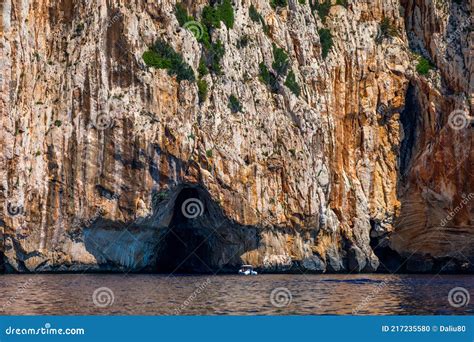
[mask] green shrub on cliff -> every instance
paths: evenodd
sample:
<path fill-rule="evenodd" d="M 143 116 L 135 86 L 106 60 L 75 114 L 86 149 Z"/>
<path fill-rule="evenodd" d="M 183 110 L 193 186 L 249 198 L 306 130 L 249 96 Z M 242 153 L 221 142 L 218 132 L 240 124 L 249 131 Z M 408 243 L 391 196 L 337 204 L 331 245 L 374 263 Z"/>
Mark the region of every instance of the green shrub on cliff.
<path fill-rule="evenodd" d="M 318 30 L 318 33 L 320 37 L 322 56 L 324 58 L 326 58 L 329 53 L 329 52 L 333 45 L 333 38 L 331 33 L 329 29 L 323 28 Z"/>
<path fill-rule="evenodd" d="M 199 23 L 191 16 L 189 16 L 186 7 L 181 3 L 177 3 L 175 7 L 175 15 L 181 27 L 184 27 L 188 29 L 192 28 L 196 29 L 198 33 L 193 32 L 197 40 L 202 43 L 207 47 L 210 42 L 210 38 L 208 30 L 206 26 Z M 186 23 L 190 23 L 190 27 L 186 27 Z"/>
<path fill-rule="evenodd" d="M 220 19 L 227 27 L 227 28 L 232 29 L 234 25 L 234 11 L 231 3 L 230 0 L 223 0 L 222 4 L 218 5 L 218 12 Z"/>
<path fill-rule="evenodd" d="M 191 16 L 189 16 L 186 8 L 184 4 L 180 3 L 177 3 L 175 7 L 175 15 L 180 26 L 182 26 L 187 22 L 192 21 L 195 19 Z"/>
<path fill-rule="evenodd" d="M 198 89 L 198 93 L 199 103 L 203 103 L 207 99 L 208 89 L 208 84 L 206 80 L 199 79 L 197 82 Z"/>
<path fill-rule="evenodd" d="M 275 9 L 278 7 L 286 7 L 288 4 L 287 0 L 271 0 L 270 3 L 271 7 Z"/>
<path fill-rule="evenodd" d="M 235 95 L 234 96 L 233 94 L 229 96 L 229 103 L 228 105 L 231 110 L 232 113 L 236 113 L 242 111 L 242 106 L 240 102 Z"/>
<path fill-rule="evenodd" d="M 262 17 L 260 13 L 257 10 L 253 4 L 251 4 L 249 8 L 249 16 L 252 21 L 256 22 L 260 22 L 260 21 Z"/>
<path fill-rule="evenodd" d="M 259 71 L 260 69 L 259 77 L 260 81 L 267 85 L 270 89 L 271 92 L 276 93 L 278 92 L 279 87 L 277 78 L 272 72 L 268 70 L 267 66 L 263 63 L 263 62 L 259 64 Z"/>
<path fill-rule="evenodd" d="M 336 4 L 339 5 L 340 5 L 346 8 L 348 7 L 348 0 L 336 0 Z"/>
<path fill-rule="evenodd" d="M 209 30 L 213 28 L 220 28 L 221 21 L 230 29 L 232 29 L 234 24 L 234 11 L 230 0 L 224 0 L 216 6 L 207 5 L 203 8 L 202 17 L 202 22 Z"/>
<path fill-rule="evenodd" d="M 199 76 L 202 77 L 210 73 L 206 65 L 204 60 L 201 58 L 199 63 L 198 70 Z"/>
<path fill-rule="evenodd" d="M 212 43 L 207 53 L 208 57 L 208 64 L 209 70 L 210 70 L 215 74 L 219 75 L 222 71 L 221 70 L 220 62 L 225 53 L 225 49 L 221 41 L 219 39 L 216 43 Z"/>
<path fill-rule="evenodd" d="M 416 67 L 417 72 L 422 75 L 427 75 L 431 69 L 432 70 L 434 68 L 433 64 L 427 59 L 422 56 L 421 55 L 418 59 L 418 63 Z"/>
<path fill-rule="evenodd" d="M 182 56 L 176 52 L 174 50 L 170 45 L 165 42 L 160 40 L 158 41 L 147 51 L 142 56 L 144 61 L 147 66 L 160 69 L 166 69 L 169 75 L 177 77 L 178 83 L 184 80 L 193 81 L 195 80 L 194 72 L 191 67 L 184 61 Z"/>
<path fill-rule="evenodd" d="M 209 71 L 217 75 L 221 74 L 221 69 L 220 62 L 225 52 L 224 46 L 221 41 L 211 42 L 211 38 L 209 32 L 216 28 L 221 28 L 221 20 L 229 29 L 233 28 L 234 22 L 234 11 L 230 0 L 222 0 L 218 5 L 208 5 L 204 7 L 202 12 L 203 36 L 199 41 L 204 44 L 204 59 L 200 63 L 199 68 L 199 72 L 202 77 L 205 74 Z"/>
<path fill-rule="evenodd" d="M 253 3 L 249 8 L 249 15 L 250 19 L 254 22 L 260 22 L 263 28 L 264 33 L 267 34 L 269 33 L 269 29 L 263 17 L 257 10 L 254 6 Z"/>
<path fill-rule="evenodd" d="M 323 0 L 322 4 L 319 1 L 321 0 L 312 0 L 310 3 L 312 10 L 317 12 L 322 21 L 324 22 L 329 13 L 331 6 L 331 1 L 329 0 Z"/>
<path fill-rule="evenodd" d="M 215 28 L 220 28 L 220 18 L 217 9 L 209 5 L 208 5 L 203 8 L 202 15 L 202 23 L 210 29 Z"/>
<path fill-rule="evenodd" d="M 297 96 L 299 96 L 301 92 L 301 89 L 299 85 L 296 80 L 296 77 L 293 71 L 291 70 L 288 74 L 287 79 L 286 77 L 285 85 Z"/>
<path fill-rule="evenodd" d="M 273 71 L 270 71 L 267 66 L 263 62 L 259 64 L 259 79 L 268 86 L 271 92 L 277 93 L 280 87 L 278 76 L 284 76 L 287 74 L 290 63 L 289 57 L 288 56 L 284 49 L 277 47 L 276 44 L 273 44 L 273 56 L 274 60 L 272 64 Z M 293 74 L 292 76 L 288 75 L 287 80 L 289 87 L 293 91 L 299 91 L 295 85 L 296 81 Z"/>
<path fill-rule="evenodd" d="M 289 59 L 287 54 L 284 49 L 280 48 L 278 48 L 274 43 L 273 45 L 273 51 L 274 61 L 272 65 L 273 68 L 277 74 L 281 75 L 285 75 L 288 69 L 289 65 Z"/>
<path fill-rule="evenodd" d="M 389 19 L 385 17 L 386 18 L 383 18 L 379 25 L 379 33 L 377 37 L 377 43 L 381 43 L 384 38 L 393 37 L 394 37 L 398 35 L 398 31 L 396 26 L 391 23 Z"/>

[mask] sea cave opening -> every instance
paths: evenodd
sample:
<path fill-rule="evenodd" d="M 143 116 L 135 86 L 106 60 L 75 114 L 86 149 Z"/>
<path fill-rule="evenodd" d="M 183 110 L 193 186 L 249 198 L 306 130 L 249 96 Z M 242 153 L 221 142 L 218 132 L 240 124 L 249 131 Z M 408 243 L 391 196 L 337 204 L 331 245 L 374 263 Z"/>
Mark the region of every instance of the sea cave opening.
<path fill-rule="evenodd" d="M 172 218 L 165 236 L 160 243 L 156 269 L 158 273 L 176 274 L 199 273 L 213 273 L 215 268 L 214 253 L 213 243 L 215 244 L 216 238 L 216 234 L 211 224 L 209 208 L 206 208 L 207 201 L 204 194 L 198 188 L 183 188 L 176 198 L 173 210 Z"/>

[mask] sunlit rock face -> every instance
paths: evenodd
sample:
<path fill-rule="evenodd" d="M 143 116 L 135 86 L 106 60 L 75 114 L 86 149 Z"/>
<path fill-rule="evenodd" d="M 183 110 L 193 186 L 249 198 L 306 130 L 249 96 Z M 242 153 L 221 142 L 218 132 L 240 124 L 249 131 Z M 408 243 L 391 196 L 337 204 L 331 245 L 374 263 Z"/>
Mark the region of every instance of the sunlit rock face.
<path fill-rule="evenodd" d="M 473 3 L 466 1 L 443 2 L 419 0 L 402 1 L 405 10 L 406 28 L 411 47 L 423 52 L 432 59 L 438 69 L 427 77 L 412 78 L 406 102 L 405 122 L 406 142 L 411 140 L 413 144 L 406 143 L 404 169 L 401 173 L 399 196 L 402 206 L 401 214 L 396 221 L 396 232 L 392 237 L 392 247 L 406 258 L 425 259 L 424 271 L 473 271 L 474 257 L 474 152 L 473 144 L 474 122 L 472 115 L 473 101 L 473 56 L 471 12 Z M 418 271 L 417 263 L 413 262 L 407 264 L 408 270 Z"/>
<path fill-rule="evenodd" d="M 307 4 L 289 0 L 287 6 L 274 8 L 265 0 L 233 1 L 234 25 L 230 29 L 223 23 L 211 32 L 211 42 L 222 41 L 225 51 L 219 65 L 221 72 L 200 77 L 208 83 L 208 96 L 200 102 L 197 83 L 199 63 L 206 47 L 177 22 L 174 1 L 3 1 L 1 8 L 0 60 L 1 70 L 1 184 L 3 252 L 7 271 L 62 271 L 233 272 L 242 264 L 251 264 L 266 272 L 371 272 L 384 269 L 421 271 L 404 260 L 413 253 L 423 261 L 423 273 L 441 268 L 471 271 L 474 252 L 472 200 L 465 201 L 473 191 L 472 128 L 450 129 L 448 118 L 452 110 L 472 111 L 472 49 L 466 29 L 454 32 L 470 15 L 468 2 L 410 1 L 348 1 L 348 6 L 333 4 L 324 20 Z M 166 41 L 190 65 L 197 80 L 180 82 L 165 70 L 148 67 L 141 56 L 157 40 Z M 300 90 L 299 97 L 284 84 L 286 75 L 278 77 L 275 91 L 261 81 L 259 64 L 264 62 L 271 71 L 274 60 L 273 44 L 285 50 Z M 417 61 L 412 49 L 430 59 L 437 67 L 424 76 L 416 71 Z M 199 21 L 207 1 L 184 1 L 189 14 Z M 187 199 L 198 199 L 198 216 L 184 217 L 183 208 Z M 331 31 L 333 44 L 324 58 L 322 46 L 326 44 L 321 28 Z M 266 26 L 248 16 L 251 4 L 260 14 Z M 466 201 L 447 224 L 442 220 Z M 380 29 L 385 17 L 392 34 Z M 231 107 L 229 97 L 237 98 L 240 108 Z"/>

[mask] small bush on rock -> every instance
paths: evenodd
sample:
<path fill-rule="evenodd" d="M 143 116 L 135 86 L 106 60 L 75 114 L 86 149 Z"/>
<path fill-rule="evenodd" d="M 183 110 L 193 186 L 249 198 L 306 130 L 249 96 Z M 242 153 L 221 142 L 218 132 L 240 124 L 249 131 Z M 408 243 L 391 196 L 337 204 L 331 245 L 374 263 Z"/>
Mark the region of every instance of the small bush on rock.
<path fill-rule="evenodd" d="M 242 106 L 240 102 L 237 98 L 237 97 L 232 94 L 232 95 L 229 96 L 229 107 L 232 113 L 242 112 Z"/>
<path fill-rule="evenodd" d="M 432 70 L 434 68 L 433 64 L 427 59 L 421 56 L 418 59 L 418 63 L 416 67 L 417 72 L 422 75 L 427 75 L 431 69 Z"/>
<path fill-rule="evenodd" d="M 390 37 L 394 37 L 398 35 L 398 31 L 396 27 L 392 24 L 388 18 L 384 18 L 379 25 L 379 34 L 377 38 L 377 43 L 381 43 L 384 38 Z"/>
<path fill-rule="evenodd" d="M 197 81 L 198 91 L 199 103 L 203 103 L 207 99 L 208 89 L 208 84 L 206 80 L 203 80 L 201 79 Z"/>
<path fill-rule="evenodd" d="M 178 81 L 180 82 L 184 80 L 192 81 L 196 80 L 192 69 L 183 59 L 181 55 L 174 51 L 174 50 L 170 45 L 161 40 L 156 42 L 154 46 L 143 54 L 142 58 L 147 66 L 162 69 L 167 69 L 169 76 L 176 76 Z"/>
<path fill-rule="evenodd" d="M 325 0 L 321 3 L 317 0 L 312 0 L 312 2 L 311 7 L 313 11 L 317 11 L 318 14 L 322 21 L 324 22 L 329 13 L 331 6 L 331 1 L 329 0 Z"/>
<path fill-rule="evenodd" d="M 271 0 L 270 3 L 272 8 L 276 9 L 278 7 L 286 7 L 288 4 L 287 0 Z"/>
<path fill-rule="evenodd" d="M 217 9 L 220 20 L 228 27 L 226 28 L 232 29 L 234 25 L 234 11 L 231 3 L 230 0 L 223 0 L 222 4 L 218 6 L 218 9 Z"/>
<path fill-rule="evenodd" d="M 191 16 L 189 16 L 186 8 L 184 4 L 180 3 L 177 3 L 175 7 L 175 15 L 177 19 L 180 26 L 182 26 L 187 22 L 192 21 L 195 19 Z"/>
<path fill-rule="evenodd" d="M 333 38 L 331 33 L 329 29 L 323 28 L 317 31 L 320 37 L 322 56 L 324 58 L 326 58 L 333 45 Z"/>
<path fill-rule="evenodd" d="M 259 64 L 260 73 L 259 74 L 259 79 L 270 88 L 270 92 L 277 93 L 279 87 L 278 83 L 277 78 L 272 72 L 268 70 L 267 66 L 266 66 L 263 62 Z"/>
<path fill-rule="evenodd" d="M 291 70 L 288 74 L 287 79 L 286 77 L 285 85 L 297 96 L 299 96 L 301 92 L 301 89 L 299 85 L 296 80 L 296 77 L 293 71 Z"/>
<path fill-rule="evenodd" d="M 285 75 L 288 69 L 289 65 L 289 60 L 288 56 L 285 51 L 281 48 L 278 48 L 274 43 L 273 46 L 273 51 L 274 61 L 272 65 L 273 69 L 280 75 Z"/>

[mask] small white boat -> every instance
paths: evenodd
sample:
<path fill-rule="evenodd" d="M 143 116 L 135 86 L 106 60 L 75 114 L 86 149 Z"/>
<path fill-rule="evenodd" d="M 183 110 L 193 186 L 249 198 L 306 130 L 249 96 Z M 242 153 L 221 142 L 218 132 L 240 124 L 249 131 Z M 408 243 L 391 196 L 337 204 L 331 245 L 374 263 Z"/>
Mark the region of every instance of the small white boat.
<path fill-rule="evenodd" d="M 256 275 L 259 274 L 255 271 L 254 270 L 252 265 L 242 265 L 240 269 L 239 270 L 239 275 Z"/>

